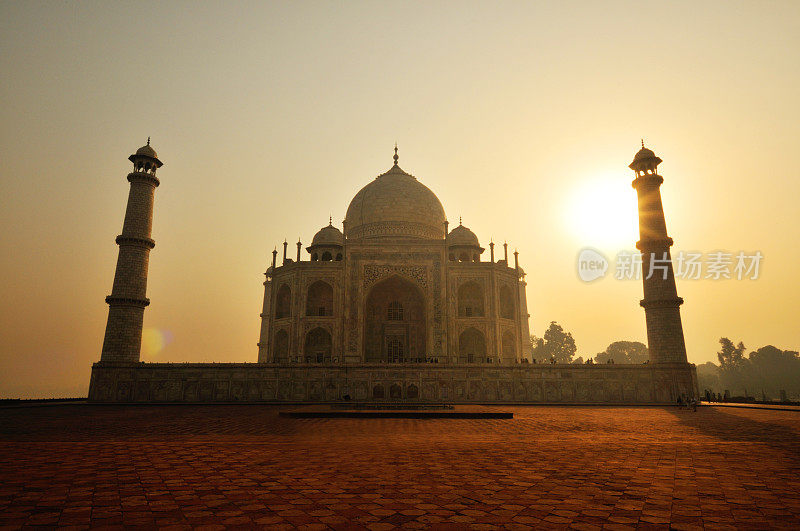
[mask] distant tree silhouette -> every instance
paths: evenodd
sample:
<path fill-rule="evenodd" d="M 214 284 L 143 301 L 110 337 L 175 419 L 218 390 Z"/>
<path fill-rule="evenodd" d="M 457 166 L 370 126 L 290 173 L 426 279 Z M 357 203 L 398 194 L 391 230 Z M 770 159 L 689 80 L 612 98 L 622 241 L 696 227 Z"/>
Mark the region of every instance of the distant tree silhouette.
<path fill-rule="evenodd" d="M 750 372 L 747 379 L 748 387 L 752 389 L 754 393 L 769 393 L 773 396 L 778 396 L 781 389 L 794 393 L 800 393 L 800 357 L 797 351 L 783 351 L 769 344 L 750 353 L 748 358 Z"/>
<path fill-rule="evenodd" d="M 737 346 L 729 339 L 723 336 L 719 341 L 721 349 L 717 354 L 721 370 L 733 370 L 742 367 L 746 361 L 744 357 L 745 346 L 741 340 Z"/>
<path fill-rule="evenodd" d="M 742 342 L 736 343 L 724 337 L 719 340 L 721 348 L 718 354 L 719 365 L 708 362 L 697 367 L 698 383 L 701 393 L 706 389 L 719 393 L 729 390 L 733 396 L 749 395 L 755 397 L 778 398 L 782 389 L 791 398 L 800 398 L 800 354 L 795 351 L 783 350 L 771 345 L 767 345 L 745 355 L 746 348 Z"/>
<path fill-rule="evenodd" d="M 743 389 L 747 386 L 745 384 L 748 360 L 744 357 L 745 349 L 745 345 L 740 341 L 737 346 L 729 339 L 724 337 L 719 340 L 721 348 L 717 353 L 720 368 L 719 370 L 721 383 L 729 389 Z"/>
<path fill-rule="evenodd" d="M 555 358 L 556 363 L 571 363 L 572 359 L 576 352 L 576 345 L 571 333 L 567 332 L 558 324 L 552 320 L 542 339 L 535 336 L 531 337 L 534 359 L 547 360 Z"/>
<path fill-rule="evenodd" d="M 698 387 L 701 393 L 701 394 L 707 389 L 714 392 L 721 392 L 720 390 L 724 389 L 721 384 L 719 366 L 710 361 L 697 366 Z"/>
<path fill-rule="evenodd" d="M 646 345 L 637 341 L 616 341 L 609 345 L 606 350 L 595 355 L 594 359 L 596 363 L 607 363 L 610 359 L 617 363 L 641 364 L 649 359 L 648 349 Z"/>

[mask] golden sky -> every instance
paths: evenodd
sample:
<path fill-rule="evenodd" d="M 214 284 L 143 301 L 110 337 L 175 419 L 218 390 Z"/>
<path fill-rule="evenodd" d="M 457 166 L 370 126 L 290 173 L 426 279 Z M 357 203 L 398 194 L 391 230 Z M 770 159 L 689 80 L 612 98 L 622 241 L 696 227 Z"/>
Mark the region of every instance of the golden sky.
<path fill-rule="evenodd" d="M 753 349 L 767 344 L 800 349 L 800 237 L 798 144 L 800 140 L 800 2 L 0 2 L 0 229 L 0 396 L 81 396 L 87 392 L 91 363 L 99 359 L 110 291 L 128 188 L 129 157 L 149 136 L 165 165 L 159 172 L 148 293 L 152 303 L 146 311 L 144 361 L 256 361 L 263 278 L 274 245 L 307 241 L 332 217 L 339 227 L 351 197 L 363 186 L 391 166 L 394 142 L 399 142 L 400 165 L 439 195 L 452 226 L 461 216 L 487 249 L 490 238 L 518 249 L 527 277 L 531 332 L 540 335 L 552 319 L 574 334 L 580 355 L 592 356 L 616 340 L 646 340 L 640 281 L 607 278 L 586 284 L 576 275 L 576 255 L 585 246 L 596 247 L 610 258 L 636 242 L 636 198 L 628 166 L 642 139 L 664 160 L 662 195 L 674 251 L 762 252 L 759 280 L 678 280 L 689 362 L 714 360 L 719 336 L 729 336 Z"/>

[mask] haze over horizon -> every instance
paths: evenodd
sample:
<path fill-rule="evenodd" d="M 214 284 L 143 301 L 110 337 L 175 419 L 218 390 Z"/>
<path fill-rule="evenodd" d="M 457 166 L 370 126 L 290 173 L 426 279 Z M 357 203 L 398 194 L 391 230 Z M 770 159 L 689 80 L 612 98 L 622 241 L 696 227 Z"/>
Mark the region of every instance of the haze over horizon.
<path fill-rule="evenodd" d="M 292 258 L 298 235 L 305 246 L 330 217 L 338 227 L 355 192 L 391 166 L 394 143 L 399 143 L 400 165 L 440 198 L 452 228 L 461 217 L 487 250 L 490 239 L 518 251 L 527 276 L 531 333 L 541 336 L 551 320 L 575 335 L 579 356 L 591 357 L 616 340 L 646 341 L 641 280 L 616 280 L 612 275 L 588 284 L 577 278 L 576 259 L 581 248 L 594 247 L 612 260 L 618 251 L 633 251 L 638 234 L 631 162 L 641 139 L 661 157 L 662 197 L 674 251 L 763 253 L 758 280 L 677 280 L 689 362 L 715 361 L 719 336 L 746 343 L 749 351 L 768 344 L 799 350 L 800 168 L 794 159 L 800 137 L 800 4 L 792 2 L 650 2 L 476 3 L 247 3 L 41 3 L 0 3 L 0 99 L 0 177 L 5 194 L 0 215 L 0 296 L 6 301 L 0 317 L 0 397 L 85 396 L 92 363 L 99 360 L 110 292 L 128 189 L 129 156 L 150 137 L 164 165 L 157 194 L 142 361 L 256 361 L 264 271 L 286 237 Z"/>

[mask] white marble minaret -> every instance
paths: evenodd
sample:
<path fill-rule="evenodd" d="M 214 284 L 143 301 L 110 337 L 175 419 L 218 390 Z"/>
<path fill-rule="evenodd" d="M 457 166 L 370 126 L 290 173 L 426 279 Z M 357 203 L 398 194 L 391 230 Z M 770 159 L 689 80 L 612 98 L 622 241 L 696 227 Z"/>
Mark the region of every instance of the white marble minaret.
<path fill-rule="evenodd" d="M 152 220 L 155 188 L 160 184 L 155 172 L 162 164 L 148 139 L 147 145 L 140 148 L 128 158 L 133 164 L 133 171 L 126 176 L 130 184 L 130 189 L 122 232 L 116 239 L 119 251 L 112 292 L 105 300 L 110 307 L 100 362 L 139 362 L 140 356 L 144 310 L 149 304 L 146 294 L 147 276 L 150 250 L 156 245 L 151 238 Z"/>

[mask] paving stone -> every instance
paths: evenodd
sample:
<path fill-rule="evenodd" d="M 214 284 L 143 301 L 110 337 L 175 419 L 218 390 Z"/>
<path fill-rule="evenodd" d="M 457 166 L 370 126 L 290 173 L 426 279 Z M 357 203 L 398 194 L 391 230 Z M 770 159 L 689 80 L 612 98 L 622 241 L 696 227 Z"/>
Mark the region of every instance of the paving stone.
<path fill-rule="evenodd" d="M 792 411 L 703 407 L 695 413 L 674 408 L 508 407 L 515 419 L 281 419 L 278 406 L 76 406 L 0 409 L 0 528 L 39 527 L 170 527 L 174 529 L 244 527 L 327 529 L 390 529 L 396 527 L 445 529 L 542 528 L 602 529 L 799 528 L 800 520 L 800 414 Z"/>

